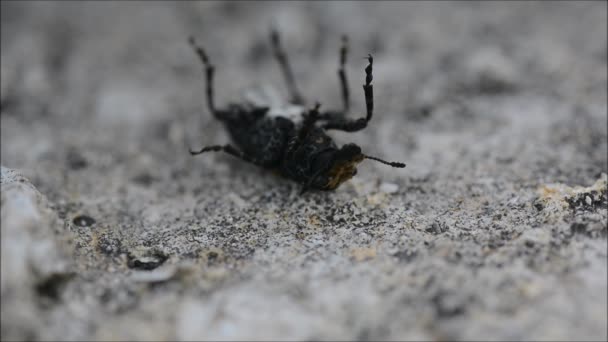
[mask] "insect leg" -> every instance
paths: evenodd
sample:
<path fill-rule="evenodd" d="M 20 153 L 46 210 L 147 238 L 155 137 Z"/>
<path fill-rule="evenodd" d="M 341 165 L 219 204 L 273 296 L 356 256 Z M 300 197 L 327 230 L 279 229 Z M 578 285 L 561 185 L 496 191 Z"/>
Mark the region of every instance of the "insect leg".
<path fill-rule="evenodd" d="M 224 152 L 238 158 L 242 160 L 256 165 L 261 166 L 260 162 L 250 157 L 237 149 L 231 145 L 227 144 L 228 145 L 218 145 L 206 146 L 201 149 L 197 151 L 190 149 L 189 151 L 191 155 L 196 155 L 201 154 L 207 152 Z"/>
<path fill-rule="evenodd" d="M 282 47 L 280 41 L 279 33 L 276 29 L 272 29 L 271 34 L 271 42 L 274 54 L 282 70 L 282 72 L 286 81 L 288 89 L 291 99 L 290 101 L 294 104 L 303 104 L 304 100 L 302 96 L 297 89 L 293 73 L 288 61 L 287 56 Z"/>
<path fill-rule="evenodd" d="M 369 65 L 365 68 L 366 76 L 366 82 L 363 86 L 366 106 L 366 117 L 355 120 L 351 120 L 344 118 L 344 116 L 339 113 L 334 112 L 321 114 L 320 118 L 326 122 L 322 127 L 327 130 L 331 129 L 352 132 L 358 131 L 364 129 L 373 116 L 373 86 L 371 83 L 373 79 L 372 71 L 373 59 L 370 53 L 368 56 Z"/>
<path fill-rule="evenodd" d="M 221 119 L 221 112 L 217 110 L 214 105 L 214 97 L 213 82 L 215 67 L 211 64 L 207 55 L 202 47 L 198 45 L 193 37 L 189 37 L 189 42 L 190 44 L 197 54 L 204 67 L 206 78 L 206 89 L 207 105 L 209 110 L 217 119 Z"/>
<path fill-rule="evenodd" d="M 369 65 L 365 68 L 366 76 L 366 83 L 363 87 L 364 91 L 366 107 L 366 121 L 370 121 L 372 117 L 374 104 L 373 101 L 373 86 L 371 83 L 373 79 L 372 68 L 373 70 L 373 57 L 369 53 L 368 58 Z"/>
<path fill-rule="evenodd" d="M 342 38 L 342 45 L 340 49 L 340 66 L 338 72 L 339 79 L 340 79 L 342 95 L 343 105 L 343 112 L 344 114 L 348 113 L 350 106 L 350 96 L 346 74 L 345 67 L 346 60 L 348 49 L 348 38 L 345 34 Z"/>
<path fill-rule="evenodd" d="M 303 140 L 314 126 L 315 122 L 318 120 L 319 116 L 319 112 L 320 104 L 317 102 L 315 105 L 309 112 L 305 117 L 302 123 L 302 125 L 298 133 L 298 138 L 300 141 Z"/>
<path fill-rule="evenodd" d="M 310 110 L 305 116 L 303 121 L 300 127 L 293 137 L 289 142 L 286 151 L 286 155 L 290 155 L 290 154 L 298 149 L 303 141 L 312 129 L 319 118 L 319 112 L 320 104 L 316 103 L 315 107 Z"/>

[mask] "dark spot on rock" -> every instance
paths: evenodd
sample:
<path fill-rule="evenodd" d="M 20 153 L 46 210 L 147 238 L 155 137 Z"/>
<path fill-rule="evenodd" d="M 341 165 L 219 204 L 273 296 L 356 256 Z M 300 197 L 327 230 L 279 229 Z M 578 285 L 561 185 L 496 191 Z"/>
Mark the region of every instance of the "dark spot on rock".
<path fill-rule="evenodd" d="M 70 272 L 71 273 L 54 273 L 45 278 L 36 284 L 35 288 L 38 295 L 42 297 L 50 299 L 53 301 L 58 301 L 65 286 L 69 280 L 73 278 L 74 274 Z"/>
<path fill-rule="evenodd" d="M 67 160 L 68 167 L 72 170 L 79 170 L 87 167 L 88 163 L 86 159 L 77 151 L 73 149 L 69 150 L 66 158 Z"/>
<path fill-rule="evenodd" d="M 104 234 L 99 237 L 97 245 L 98 250 L 102 253 L 109 256 L 117 256 L 121 254 L 122 250 L 122 244 L 120 240 L 114 237 Z"/>
<path fill-rule="evenodd" d="M 434 110 L 434 106 L 432 104 L 422 103 L 421 104 L 410 106 L 406 109 L 405 113 L 408 119 L 417 122 L 423 121 L 431 117 Z"/>
<path fill-rule="evenodd" d="M 486 94 L 493 95 L 497 94 L 514 92 L 516 89 L 515 85 L 494 75 L 486 73 L 482 73 L 477 80 L 476 84 L 473 85 L 473 88 L 477 90 L 481 94 Z"/>
<path fill-rule="evenodd" d="M 448 230 L 447 226 L 442 222 L 434 222 L 426 228 L 425 231 L 429 233 L 437 235 L 443 233 Z"/>
<path fill-rule="evenodd" d="M 100 302 L 103 304 L 105 304 L 109 302 L 112 297 L 112 293 L 110 289 L 104 289 L 100 296 L 99 297 Z"/>
<path fill-rule="evenodd" d="M 214 260 L 218 257 L 218 253 L 213 251 L 212 251 L 207 254 L 208 260 Z"/>
<path fill-rule="evenodd" d="M 142 253 L 133 253 L 129 252 L 127 258 L 127 266 L 132 269 L 145 270 L 151 270 L 156 268 L 163 264 L 168 258 L 166 255 L 159 251 L 149 251 Z"/>
<path fill-rule="evenodd" d="M 400 262 L 406 262 L 406 263 L 411 261 L 417 256 L 417 252 L 410 250 L 402 250 L 404 251 L 399 251 L 393 254 L 392 256 L 396 257 Z"/>
<path fill-rule="evenodd" d="M 570 227 L 571 233 L 572 235 L 579 234 L 585 234 L 586 232 L 587 225 L 583 223 L 572 223 Z"/>
<path fill-rule="evenodd" d="M 525 246 L 529 248 L 533 248 L 535 245 L 534 241 L 528 240 L 525 241 Z"/>
<path fill-rule="evenodd" d="M 533 204 L 535 208 L 539 211 L 542 211 L 544 209 L 544 205 L 538 200 Z"/>
<path fill-rule="evenodd" d="M 76 216 L 73 220 L 73 224 L 80 227 L 85 227 L 92 226 L 96 221 L 92 218 L 88 216 L 84 215 L 78 215 L 80 216 Z"/>
<path fill-rule="evenodd" d="M 143 172 L 139 174 L 132 178 L 132 181 L 138 184 L 145 186 L 149 186 L 157 179 L 151 175 L 151 174 L 147 172 Z"/>
<path fill-rule="evenodd" d="M 206 261 L 208 266 L 216 265 L 225 261 L 225 255 L 223 251 L 219 249 L 212 249 L 214 250 L 209 250 L 205 252 L 203 252 L 202 256 Z"/>
<path fill-rule="evenodd" d="M 439 292 L 431 298 L 431 302 L 435 310 L 437 317 L 442 318 L 451 318 L 465 313 L 465 308 L 462 302 L 452 295 L 448 295 L 448 293 L 444 292 Z"/>

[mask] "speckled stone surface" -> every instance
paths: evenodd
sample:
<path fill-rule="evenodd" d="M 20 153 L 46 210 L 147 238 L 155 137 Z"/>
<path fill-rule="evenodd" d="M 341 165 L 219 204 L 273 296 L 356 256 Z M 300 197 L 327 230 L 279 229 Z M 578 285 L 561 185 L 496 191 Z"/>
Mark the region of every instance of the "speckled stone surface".
<path fill-rule="evenodd" d="M 1 104 L 2 223 L 1 340 L 261 340 L 486 340 L 607 340 L 607 47 L 605 2 L 550 3 L 392 2 L 272 2 L 22 3 L 1 1 Z M 408 163 L 404 170 L 369 162 L 361 164 L 358 175 L 334 192 L 311 192 L 300 197 L 298 185 L 224 155 L 189 156 L 187 147 L 228 142 L 228 136 L 204 106 L 204 81 L 199 62 L 186 41 L 191 33 L 205 46 L 216 67 L 216 102 L 220 105 L 237 100 L 250 89 L 263 86 L 286 98 L 283 80 L 269 49 L 268 32 L 274 23 L 280 30 L 300 88 L 310 102 L 320 101 L 326 109 L 341 105 L 337 70 L 340 36 L 345 33 L 351 38 L 347 69 L 352 95 L 352 118 L 364 114 L 363 82 L 366 53 L 374 53 L 375 114 L 367 129 L 354 134 L 331 132 L 338 144 L 356 142 L 369 154 Z"/>

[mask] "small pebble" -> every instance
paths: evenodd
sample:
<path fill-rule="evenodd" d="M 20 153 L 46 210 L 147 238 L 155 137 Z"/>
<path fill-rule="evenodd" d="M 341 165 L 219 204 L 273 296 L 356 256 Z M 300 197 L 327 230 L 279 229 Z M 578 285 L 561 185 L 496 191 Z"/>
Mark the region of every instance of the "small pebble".
<path fill-rule="evenodd" d="M 84 215 L 78 215 L 80 216 L 76 216 L 73 220 L 73 223 L 78 226 L 83 227 L 87 227 L 93 225 L 96 221 L 92 218 L 88 216 Z"/>
<path fill-rule="evenodd" d="M 146 248 L 142 248 L 140 249 L 136 249 L 130 252 L 127 257 L 127 266 L 132 269 L 144 270 L 148 271 L 156 268 L 163 264 L 168 258 L 165 254 L 159 251 L 153 250 Z"/>
<path fill-rule="evenodd" d="M 150 283 L 157 283 L 167 281 L 174 277 L 176 273 L 177 268 L 173 266 L 167 266 L 169 267 L 164 267 L 153 270 L 147 271 L 134 271 L 131 277 L 135 282 Z"/>

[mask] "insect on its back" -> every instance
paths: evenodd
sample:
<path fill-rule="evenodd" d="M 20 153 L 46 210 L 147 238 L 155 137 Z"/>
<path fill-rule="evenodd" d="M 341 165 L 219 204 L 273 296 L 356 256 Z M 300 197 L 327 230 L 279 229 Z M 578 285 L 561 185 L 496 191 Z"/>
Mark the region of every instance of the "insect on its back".
<path fill-rule="evenodd" d="M 298 90 L 286 55 L 281 46 L 278 33 L 272 30 L 271 41 L 274 53 L 284 75 L 290 96 L 289 106 L 277 107 L 278 101 L 271 101 L 271 107 L 259 104 L 265 99 L 250 95 L 249 100 L 240 104 L 231 104 L 221 109 L 215 107 L 213 93 L 214 66 L 210 62 L 204 50 L 190 37 L 190 43 L 195 50 L 203 64 L 206 76 L 207 105 L 210 112 L 225 125 L 236 147 L 230 144 L 207 146 L 197 151 L 190 150 L 191 155 L 195 155 L 211 151 L 222 151 L 248 162 L 268 169 L 272 169 L 302 185 L 302 193 L 311 188 L 321 190 L 334 190 L 357 173 L 356 165 L 365 159 L 374 160 L 393 167 L 402 168 L 406 165 L 398 162 L 390 162 L 363 154 L 359 146 L 352 144 L 347 144 L 339 148 L 325 132 L 329 130 L 339 130 L 347 132 L 354 132 L 364 129 L 373 116 L 373 89 L 372 80 L 373 58 L 369 54 L 365 82 L 363 86 L 366 106 L 366 116 L 358 119 L 347 119 L 350 103 L 350 95 L 344 68 L 347 52 L 347 38 L 343 37 L 340 52 L 340 63 L 338 74 L 340 80 L 343 105 L 341 110 L 320 111 L 320 104 L 316 103 L 312 108 L 305 110 L 303 97 Z"/>

